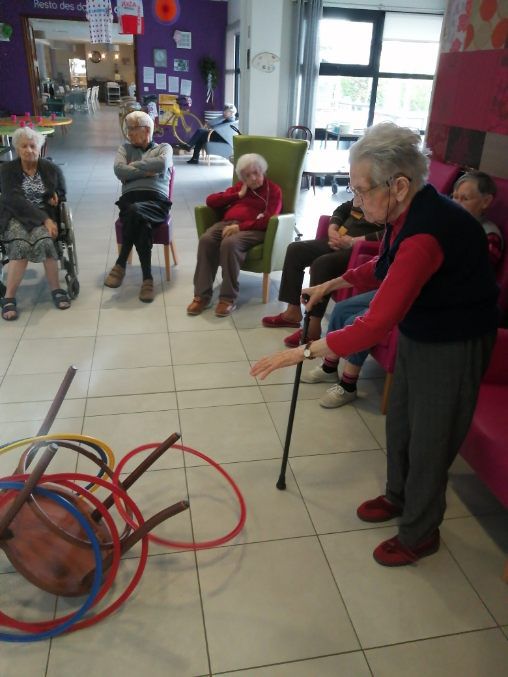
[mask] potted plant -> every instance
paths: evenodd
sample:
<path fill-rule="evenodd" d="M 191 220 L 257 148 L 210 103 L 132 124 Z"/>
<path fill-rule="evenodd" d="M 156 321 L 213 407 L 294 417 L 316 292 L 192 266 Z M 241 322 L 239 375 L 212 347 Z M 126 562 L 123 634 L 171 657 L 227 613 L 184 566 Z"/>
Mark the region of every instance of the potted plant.
<path fill-rule="evenodd" d="M 207 87 L 206 99 L 206 103 L 214 104 L 214 92 L 218 82 L 218 75 L 216 61 L 210 57 L 203 57 L 199 63 L 200 71 Z"/>

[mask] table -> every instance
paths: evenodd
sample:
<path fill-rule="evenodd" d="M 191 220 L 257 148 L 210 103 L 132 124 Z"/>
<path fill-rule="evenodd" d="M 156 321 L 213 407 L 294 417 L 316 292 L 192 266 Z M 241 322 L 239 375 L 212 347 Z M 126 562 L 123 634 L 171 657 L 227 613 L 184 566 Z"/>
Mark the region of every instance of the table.
<path fill-rule="evenodd" d="M 5 147 L 10 145 L 10 139 L 16 130 L 20 129 L 19 125 L 13 125 L 12 120 L 10 125 L 3 123 L 0 124 L 0 144 Z M 32 128 L 46 137 L 53 135 L 55 132 L 55 127 L 43 126 L 36 125 Z M 44 157 L 46 153 L 46 142 L 41 150 L 41 157 Z M 10 159 L 12 159 L 12 154 L 11 151 L 5 151 L 11 155 Z"/>
<path fill-rule="evenodd" d="M 309 150 L 306 155 L 303 168 L 303 176 L 311 179 L 314 195 L 315 193 L 315 182 L 316 176 L 327 176 L 349 178 L 349 154 L 347 150 L 337 150 Z"/>
<path fill-rule="evenodd" d="M 44 128 L 63 127 L 72 124 L 72 118 L 62 117 L 57 117 L 53 119 L 50 117 L 42 117 L 42 122 L 38 122 L 40 116 L 33 116 L 29 117 L 21 116 L 17 116 L 16 122 L 13 122 L 11 117 L 0 117 L 0 127 L 8 126 L 18 128 L 20 121 L 25 121 L 25 123 L 32 122 L 35 128 L 39 129 Z"/>

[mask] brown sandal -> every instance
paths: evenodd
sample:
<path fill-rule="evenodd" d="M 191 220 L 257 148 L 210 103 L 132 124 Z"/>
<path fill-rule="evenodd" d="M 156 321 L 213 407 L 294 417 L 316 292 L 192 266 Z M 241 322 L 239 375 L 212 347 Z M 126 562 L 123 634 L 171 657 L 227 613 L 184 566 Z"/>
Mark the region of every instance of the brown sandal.
<path fill-rule="evenodd" d="M 123 268 L 119 265 L 115 264 L 105 279 L 104 285 L 111 288 L 116 288 L 120 287 L 123 281 L 125 274 L 125 268 Z"/>
<path fill-rule="evenodd" d="M 151 303 L 154 299 L 154 285 L 152 279 L 145 279 L 142 284 L 139 295 L 139 300 L 145 303 Z"/>

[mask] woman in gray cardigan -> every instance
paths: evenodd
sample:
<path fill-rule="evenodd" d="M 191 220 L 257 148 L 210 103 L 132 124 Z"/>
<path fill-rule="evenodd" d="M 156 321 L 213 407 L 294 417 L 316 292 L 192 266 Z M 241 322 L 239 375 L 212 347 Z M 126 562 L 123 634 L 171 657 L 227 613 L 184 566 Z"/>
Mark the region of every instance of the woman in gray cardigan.
<path fill-rule="evenodd" d="M 70 301 L 66 292 L 59 287 L 58 270 L 58 257 L 54 242 L 58 234 L 57 217 L 57 206 L 65 197 L 65 182 L 61 170 L 50 161 L 40 158 L 40 152 L 45 139 L 42 135 L 30 128 L 17 129 L 12 139 L 18 158 L 1 166 L 0 173 L 0 233 L 7 250 L 9 261 L 5 297 L 1 299 L 2 318 L 7 321 L 12 321 L 18 318 L 17 306 L 15 297 L 29 261 L 43 263 L 54 303 L 57 308 L 63 310 L 70 307 Z"/>

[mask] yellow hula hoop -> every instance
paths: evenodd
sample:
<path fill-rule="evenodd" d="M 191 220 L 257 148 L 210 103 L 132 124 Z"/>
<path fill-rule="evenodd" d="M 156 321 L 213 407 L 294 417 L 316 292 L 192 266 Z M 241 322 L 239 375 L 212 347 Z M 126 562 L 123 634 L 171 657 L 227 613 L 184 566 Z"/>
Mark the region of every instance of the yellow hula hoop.
<path fill-rule="evenodd" d="M 101 448 L 108 458 L 108 467 L 113 471 L 115 464 L 115 457 L 113 452 L 109 446 L 104 442 L 96 438 L 90 436 L 70 433 L 68 434 L 51 434 L 38 436 L 28 437 L 3 446 L 0 450 L 0 455 L 19 447 L 43 441 L 73 441 L 90 442 Z M 93 485 L 92 492 L 99 486 Z"/>

